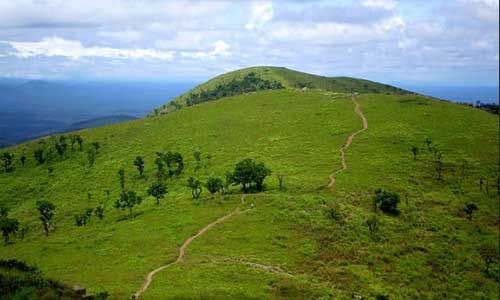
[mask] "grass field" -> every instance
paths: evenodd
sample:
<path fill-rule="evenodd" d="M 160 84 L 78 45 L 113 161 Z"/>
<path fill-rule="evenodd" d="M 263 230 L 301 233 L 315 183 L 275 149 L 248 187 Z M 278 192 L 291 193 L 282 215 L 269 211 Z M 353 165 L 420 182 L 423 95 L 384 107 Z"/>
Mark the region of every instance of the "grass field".
<path fill-rule="evenodd" d="M 141 299 L 352 299 L 355 294 L 371 300 L 386 294 L 391 299 L 492 299 L 498 293 L 494 275 L 500 269 L 496 263 L 487 275 L 478 248 L 484 242 L 494 242 L 499 238 L 496 230 L 498 205 L 494 183 L 498 170 L 498 117 L 473 108 L 411 95 L 361 94 L 358 99 L 369 122 L 369 129 L 357 136 L 346 152 L 348 169 L 338 175 L 333 192 L 327 188 L 329 174 L 340 166 L 339 148 L 350 134 L 362 127 L 350 97 L 315 89 L 302 92 L 292 89 L 247 94 L 183 108 L 163 116 L 81 131 L 86 147 L 95 140 L 102 144 L 95 165 L 87 168 L 85 152 L 69 151 L 64 157 L 50 163 L 54 170 L 51 176 L 47 170 L 48 165 L 36 166 L 31 154 L 40 144 L 35 141 L 9 148 L 19 157 L 23 150 L 30 157 L 25 168 L 18 163 L 14 172 L 0 174 L 0 201 L 11 209 L 11 215 L 29 227 L 25 239 L 14 238 L 14 243 L 0 248 L 0 257 L 19 259 L 38 266 L 48 277 L 87 287 L 92 292 L 107 290 L 113 299 L 125 299 L 138 289 L 147 273 L 153 269 L 174 260 L 183 241 L 205 225 L 230 212 L 239 205 L 245 210 L 252 202 L 255 207 L 212 228 L 189 245 L 184 263 L 171 265 L 157 275 Z M 266 181 L 266 192 L 247 196 L 244 204 L 240 204 L 240 189 L 232 187 L 231 194 L 211 197 L 205 189 L 200 201 L 194 201 L 185 183 L 190 175 L 204 180 L 211 175 L 222 175 L 245 157 L 264 162 L 274 173 Z M 168 181 L 169 193 L 158 207 L 145 191 L 154 179 L 154 159 L 156 151 L 180 151 L 187 165 L 184 175 Z M 400 215 L 396 217 L 377 212 L 380 229 L 375 239 L 364 224 L 373 214 L 371 197 L 378 187 L 401 194 Z M 125 219 L 126 212 L 116 211 L 112 204 L 119 195 L 118 171 L 122 167 L 126 172 L 126 187 L 145 197 L 134 219 Z M 43 198 L 56 203 L 56 227 L 49 237 L 44 237 L 34 202 Z M 88 226 L 75 227 L 73 215 L 102 202 L 106 205 L 105 220 L 92 219 Z M 426 149 L 425 138 L 432 138 L 432 146 L 442 151 L 444 165 L 443 180 L 436 179 L 433 153 Z M 204 158 L 205 167 L 195 173 L 192 153 L 196 150 L 212 155 L 210 160 Z M 132 163 L 137 154 L 146 157 L 146 175 L 141 179 Z M 469 222 L 460 209 L 471 201 L 480 208 Z M 489 195 L 479 190 L 478 179 L 485 177 L 490 185 Z M 285 190 L 278 190 L 277 174 L 284 174 Z M 421 149 L 414 162 L 410 148 L 414 145 Z M 461 165 L 465 158 L 468 167 L 462 177 Z M 335 220 L 329 216 L 333 208 L 340 216 Z"/>

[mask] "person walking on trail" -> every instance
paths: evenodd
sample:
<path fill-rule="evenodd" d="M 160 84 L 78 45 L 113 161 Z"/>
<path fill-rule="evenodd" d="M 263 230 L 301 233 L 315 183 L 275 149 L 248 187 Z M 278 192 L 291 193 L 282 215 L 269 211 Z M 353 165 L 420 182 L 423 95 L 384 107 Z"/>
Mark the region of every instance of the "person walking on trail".
<path fill-rule="evenodd" d="M 251 209 L 254 209 L 254 203 L 252 201 L 251 205 Z"/>

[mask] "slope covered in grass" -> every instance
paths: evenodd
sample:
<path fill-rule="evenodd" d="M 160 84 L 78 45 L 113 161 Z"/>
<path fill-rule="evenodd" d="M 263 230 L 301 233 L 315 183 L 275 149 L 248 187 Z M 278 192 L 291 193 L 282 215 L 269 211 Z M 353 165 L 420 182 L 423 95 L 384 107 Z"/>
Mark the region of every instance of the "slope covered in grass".
<path fill-rule="evenodd" d="M 367 80 L 348 77 L 328 77 L 315 75 L 279 67 L 263 66 L 261 67 L 252 67 L 229 72 L 216 77 L 204 83 L 199 85 L 168 103 L 153 112 L 153 115 L 163 114 L 185 106 L 190 106 L 199 102 L 204 102 L 222 98 L 228 95 L 235 95 L 242 94 L 259 90 L 264 90 L 284 88 L 289 89 L 320 89 L 326 91 L 341 93 L 349 93 L 355 91 L 359 93 L 406 94 L 410 92 L 404 90 L 396 87 Z M 249 77 L 255 78 L 258 82 L 250 90 L 246 82 Z M 203 96 L 203 94 L 211 94 L 208 96 Z"/>
<path fill-rule="evenodd" d="M 53 147 L 50 139 L 30 142 L 7 149 L 19 157 L 24 151 L 29 157 L 24 168 L 17 160 L 14 172 L 0 173 L 0 202 L 10 207 L 10 217 L 17 218 L 26 227 L 25 238 L 12 237 L 13 244 L 0 247 L 0 257 L 18 259 L 36 265 L 50 278 L 87 287 L 91 292 L 107 290 L 113 299 L 125 299 L 139 288 L 148 272 L 175 259 L 181 244 L 201 228 L 240 206 L 245 211 L 212 228 L 189 245 L 183 262 L 168 267 L 155 275 L 151 285 L 139 299 L 351 299 L 355 294 L 371 300 L 386 295 L 391 299 L 492 299 L 496 294 L 495 272 L 500 268 L 494 262 L 487 273 L 480 253 L 481 245 L 497 241 L 495 183 L 498 161 L 498 124 L 495 116 L 473 108 L 411 95 L 361 94 L 358 98 L 370 128 L 357 136 L 346 152 L 348 169 L 338 174 L 333 191 L 327 188 L 329 175 L 340 166 L 339 149 L 351 133 L 362 127 L 349 95 L 317 89 L 278 89 L 235 96 L 184 108 L 162 116 L 81 131 L 85 151 L 69 150 L 62 158 L 56 155 L 47 163 L 37 167 L 31 152 L 40 147 Z M 264 162 L 274 173 L 265 182 L 266 192 L 246 196 L 242 204 L 240 187 L 232 186 L 229 194 L 211 196 L 205 189 L 199 201 L 193 200 L 185 182 L 192 175 L 205 182 L 210 175 L 222 176 L 245 157 Z M 159 206 L 145 192 L 155 178 L 154 153 L 167 150 L 178 151 L 183 155 L 186 167 L 184 174 L 167 181 L 169 193 Z M 126 218 L 127 213 L 115 209 L 112 204 L 120 195 L 117 171 L 125 168 L 127 189 L 137 191 L 145 200 L 135 210 L 136 218 Z M 399 217 L 373 211 L 372 198 L 374 191 L 380 188 L 396 192 L 401 196 Z M 48 237 L 44 236 L 34 202 L 43 198 L 56 204 L 55 227 Z M 105 207 L 104 220 L 93 217 L 87 226 L 74 226 L 74 215 L 103 202 Z M 88 167 L 86 151 L 95 140 L 101 144 L 94 166 Z M 145 176 L 141 178 L 132 163 L 139 154 L 146 160 Z M 468 203 L 475 203 L 479 208 L 469 221 L 461 209 Z M 442 153 L 442 180 L 436 179 L 436 152 Z M 372 235 L 365 222 L 376 215 L 379 231 Z M 192 153 L 201 150 L 203 166 L 198 171 Z M 284 189 L 279 190 L 277 175 L 284 175 Z M 420 150 L 415 161 L 410 149 L 416 145 Z M 430 151 L 424 141 L 432 138 Z"/>

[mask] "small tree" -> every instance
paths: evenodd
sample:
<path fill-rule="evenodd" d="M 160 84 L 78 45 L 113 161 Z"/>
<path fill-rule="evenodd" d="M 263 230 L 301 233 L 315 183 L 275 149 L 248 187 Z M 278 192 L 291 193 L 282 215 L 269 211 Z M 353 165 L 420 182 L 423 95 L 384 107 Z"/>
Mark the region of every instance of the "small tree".
<path fill-rule="evenodd" d="M 245 159 L 237 164 L 234 171 L 232 175 L 233 183 L 236 184 L 241 184 L 243 187 L 243 191 L 246 192 L 250 191 L 252 188 L 252 184 L 256 184 L 255 185 L 256 190 L 261 191 L 263 190 L 263 182 L 265 178 L 271 174 L 271 170 L 265 167 L 264 163 L 258 163 L 251 159 Z"/>
<path fill-rule="evenodd" d="M 104 217 L 104 213 L 105 213 L 104 209 L 104 205 L 102 203 L 98 205 L 94 210 L 94 213 L 101 221 Z"/>
<path fill-rule="evenodd" d="M 46 237 L 47 237 L 52 226 L 51 221 L 54 215 L 55 209 L 55 205 L 48 201 L 44 200 L 40 200 L 35 203 L 40 214 L 40 219 L 42 223 Z"/>
<path fill-rule="evenodd" d="M 87 208 L 83 213 L 75 215 L 75 224 L 78 226 L 84 226 L 89 223 L 93 212 L 94 211 L 93 208 Z"/>
<path fill-rule="evenodd" d="M 144 161 L 142 157 L 141 156 L 137 156 L 134 161 L 134 165 L 135 165 L 141 177 L 143 177 L 144 169 Z"/>
<path fill-rule="evenodd" d="M 158 205 L 160 204 L 160 200 L 164 198 L 165 194 L 168 193 L 168 189 L 166 185 L 164 183 L 160 182 L 154 182 L 148 189 L 148 195 L 153 196 L 156 200 L 156 205 Z"/>
<path fill-rule="evenodd" d="M 190 177 L 187 182 L 187 186 L 191 188 L 192 192 L 192 196 L 194 199 L 198 199 L 200 196 L 202 192 L 202 187 L 201 182 L 193 177 Z"/>
<path fill-rule="evenodd" d="M 9 172 L 13 170 L 14 154 L 13 154 L 9 152 L 4 152 L 0 157 L 1 162 L 2 160 L 2 166 L 5 172 Z"/>
<path fill-rule="evenodd" d="M 206 186 L 208 190 L 212 195 L 216 193 L 221 191 L 223 187 L 223 182 L 221 178 L 217 177 L 210 177 L 207 179 Z"/>
<path fill-rule="evenodd" d="M 40 165 L 44 163 L 45 161 L 44 152 L 45 151 L 41 148 L 34 150 L 34 157 L 37 162 L 38 165 Z"/>
<path fill-rule="evenodd" d="M 157 157 L 154 162 L 157 167 L 157 171 L 156 176 L 159 181 L 163 180 L 166 177 L 165 164 L 163 157 L 163 154 L 159 152 L 156 153 Z"/>
<path fill-rule="evenodd" d="M 75 139 L 79 146 L 79 150 L 82 151 L 83 147 L 83 139 L 80 135 L 76 135 Z"/>
<path fill-rule="evenodd" d="M 119 199 L 116 200 L 115 204 L 115 208 L 123 210 L 127 209 L 129 210 L 129 214 L 132 218 L 133 217 L 132 210 L 134 206 L 138 205 L 142 202 L 142 198 L 137 195 L 134 191 L 128 191 L 127 193 L 123 193 L 121 194 Z"/>
<path fill-rule="evenodd" d="M 5 244 L 8 244 L 10 235 L 18 231 L 19 227 L 19 222 L 17 219 L 13 219 L 5 217 L 1 217 L 3 218 L 0 218 L 0 229 L 2 232 L 3 237 Z"/>
<path fill-rule="evenodd" d="M 394 215 L 399 215 L 400 211 L 397 207 L 400 201 L 400 198 L 398 194 L 393 192 L 392 192 L 379 189 L 375 191 L 375 196 L 374 194 L 373 202 L 376 210 L 377 205 L 383 212 Z"/>
<path fill-rule="evenodd" d="M 413 160 L 415 161 L 417 158 L 417 156 L 419 152 L 419 148 L 416 146 L 412 146 L 411 149 L 411 151 L 413 155 Z"/>
<path fill-rule="evenodd" d="M 121 191 L 122 194 L 125 194 L 125 171 L 124 169 L 120 169 L 118 172 L 119 180 Z"/>
<path fill-rule="evenodd" d="M 485 265 L 485 273 L 489 273 L 490 268 L 491 264 L 498 260 L 499 258 L 499 251 L 497 245 L 496 245 L 492 243 L 484 243 L 479 247 L 479 252 L 484 261 Z"/>
<path fill-rule="evenodd" d="M 467 214 L 467 218 L 470 222 L 472 220 L 472 216 L 474 211 L 478 210 L 478 208 L 476 204 L 472 203 L 469 203 L 465 205 L 465 206 L 462 210 Z"/>
<path fill-rule="evenodd" d="M 57 153 L 62 157 L 64 154 L 67 148 L 66 138 L 67 139 L 64 135 L 61 135 L 57 141 L 56 140 L 55 146 Z"/>

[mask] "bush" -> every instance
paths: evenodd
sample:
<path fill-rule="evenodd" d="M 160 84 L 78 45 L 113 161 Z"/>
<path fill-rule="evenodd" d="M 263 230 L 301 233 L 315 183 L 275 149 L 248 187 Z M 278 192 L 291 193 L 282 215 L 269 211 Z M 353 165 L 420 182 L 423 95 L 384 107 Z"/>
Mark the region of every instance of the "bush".
<path fill-rule="evenodd" d="M 214 194 L 222 190 L 223 186 L 223 181 L 221 178 L 217 177 L 209 177 L 206 183 L 206 186 L 210 193 L 213 194 Z"/>
<path fill-rule="evenodd" d="M 373 200 L 375 211 L 378 206 L 383 212 L 396 216 L 399 215 L 400 211 L 397 207 L 400 201 L 400 197 L 397 193 L 379 189 L 375 191 L 375 197 L 374 195 Z"/>
<path fill-rule="evenodd" d="M 263 183 L 265 178 L 272 174 L 271 170 L 266 167 L 263 163 L 258 163 L 251 159 L 245 159 L 237 164 L 234 171 L 231 176 L 233 184 L 242 184 L 244 193 L 252 190 L 263 191 L 264 187 Z"/>

